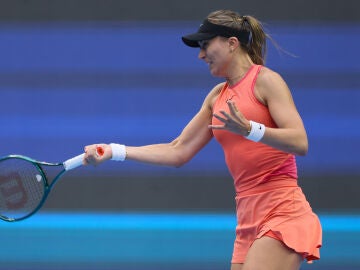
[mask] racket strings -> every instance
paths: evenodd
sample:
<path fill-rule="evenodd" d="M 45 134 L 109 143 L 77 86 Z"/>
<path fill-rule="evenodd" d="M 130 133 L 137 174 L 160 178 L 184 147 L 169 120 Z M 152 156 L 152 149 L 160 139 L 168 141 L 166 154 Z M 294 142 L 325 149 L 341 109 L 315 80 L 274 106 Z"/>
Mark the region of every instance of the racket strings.
<path fill-rule="evenodd" d="M 43 176 L 36 166 L 30 162 L 20 159 L 11 159 L 0 162 L 0 215 L 17 219 L 24 217 L 33 212 L 39 205 L 45 193 L 45 188 Z"/>

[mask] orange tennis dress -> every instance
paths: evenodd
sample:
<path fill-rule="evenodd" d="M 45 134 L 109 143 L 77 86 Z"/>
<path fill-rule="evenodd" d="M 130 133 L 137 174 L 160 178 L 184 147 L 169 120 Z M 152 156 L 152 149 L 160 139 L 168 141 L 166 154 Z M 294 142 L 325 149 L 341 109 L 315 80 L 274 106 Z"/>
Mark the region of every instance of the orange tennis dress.
<path fill-rule="evenodd" d="M 265 235 L 280 240 L 287 246 L 303 256 L 309 262 L 320 258 L 319 250 L 322 244 L 322 231 L 319 219 L 313 212 L 297 182 L 297 170 L 295 156 L 268 146 L 260 142 L 253 142 L 240 135 L 225 130 L 213 130 L 214 136 L 223 147 L 226 163 L 233 178 L 236 194 L 237 224 L 232 263 L 244 263 L 248 251 L 254 241 Z M 268 127 L 276 127 L 267 107 L 258 101 L 254 94 L 255 81 L 262 67 L 258 65 L 253 65 L 241 81 L 233 86 L 225 85 L 215 103 L 212 111 L 217 114 L 221 111 L 229 111 L 227 101 L 231 99 L 246 118 L 263 124 Z M 223 124 L 215 116 L 212 120 L 212 124 L 216 125 Z"/>

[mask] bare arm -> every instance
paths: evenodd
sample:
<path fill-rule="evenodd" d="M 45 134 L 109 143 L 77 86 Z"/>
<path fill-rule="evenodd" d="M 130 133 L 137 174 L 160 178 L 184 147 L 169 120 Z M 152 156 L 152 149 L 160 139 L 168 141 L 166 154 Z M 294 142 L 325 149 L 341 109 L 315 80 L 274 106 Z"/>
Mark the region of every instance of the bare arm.
<path fill-rule="evenodd" d="M 198 151 L 204 147 L 212 138 L 212 131 L 208 129 L 208 126 L 211 121 L 212 115 L 212 105 L 215 95 L 219 92 L 219 85 L 213 89 L 205 99 L 203 105 L 199 111 L 186 126 L 178 137 L 169 143 L 156 144 L 141 146 L 126 146 L 126 159 L 157 165 L 161 165 L 179 167 L 183 165 L 194 157 Z M 112 155 L 110 146 L 106 144 L 100 144 L 96 145 L 90 145 L 85 147 L 85 164 L 98 164 L 106 160 L 110 159 Z M 101 157 L 96 156 L 96 146 L 102 146 L 105 151 L 104 155 Z"/>
<path fill-rule="evenodd" d="M 148 145 L 139 147 L 126 146 L 127 154 L 127 159 L 159 165 L 162 165 L 179 167 L 187 162 L 202 148 L 209 142 L 212 136 L 207 127 L 211 113 L 206 107 L 202 106 L 200 110 L 187 125 L 176 139 L 169 143 Z"/>
<path fill-rule="evenodd" d="M 280 75 L 265 68 L 263 75 L 259 76 L 261 78 L 256 85 L 256 92 L 266 105 L 268 106 L 270 113 L 278 128 L 267 128 L 264 136 L 261 141 L 262 142 L 278 149 L 288 152 L 300 155 L 305 155 L 308 150 L 308 144 L 307 135 L 301 118 L 294 103 L 290 90 Z"/>

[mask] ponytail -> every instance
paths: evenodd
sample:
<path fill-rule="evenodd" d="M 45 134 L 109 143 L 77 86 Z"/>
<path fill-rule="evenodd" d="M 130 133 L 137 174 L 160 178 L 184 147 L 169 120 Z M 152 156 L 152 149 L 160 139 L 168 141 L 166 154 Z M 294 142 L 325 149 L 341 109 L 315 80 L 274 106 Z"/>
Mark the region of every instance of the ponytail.
<path fill-rule="evenodd" d="M 264 65 L 266 56 L 266 40 L 267 36 L 264 31 L 261 23 L 255 18 L 251 16 L 242 16 L 242 20 L 243 28 L 249 31 L 250 35 L 248 44 L 240 44 L 247 52 L 254 63 L 260 65 Z"/>

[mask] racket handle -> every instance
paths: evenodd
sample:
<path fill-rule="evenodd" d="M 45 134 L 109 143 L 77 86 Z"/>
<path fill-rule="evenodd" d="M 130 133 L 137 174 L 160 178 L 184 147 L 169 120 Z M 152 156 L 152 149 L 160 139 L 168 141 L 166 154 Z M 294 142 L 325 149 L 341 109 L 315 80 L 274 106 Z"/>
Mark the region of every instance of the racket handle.
<path fill-rule="evenodd" d="M 63 163 L 64 167 L 66 171 L 76 168 L 82 165 L 83 163 L 83 159 L 85 154 L 81 154 L 77 156 L 67 160 Z"/>

